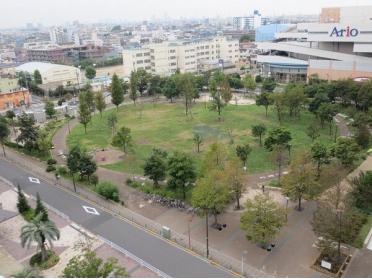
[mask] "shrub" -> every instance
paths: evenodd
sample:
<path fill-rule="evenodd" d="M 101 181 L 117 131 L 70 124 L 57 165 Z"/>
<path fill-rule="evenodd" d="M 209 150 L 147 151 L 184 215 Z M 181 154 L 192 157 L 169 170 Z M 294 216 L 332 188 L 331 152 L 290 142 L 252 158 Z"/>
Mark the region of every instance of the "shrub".
<path fill-rule="evenodd" d="M 30 208 L 30 209 L 22 214 L 23 218 L 28 222 L 31 222 L 32 220 L 35 216 L 34 209 Z"/>
<path fill-rule="evenodd" d="M 96 174 L 92 174 L 94 175 L 91 175 L 90 179 L 90 183 L 96 186 L 99 182 L 99 179 L 97 175 Z"/>
<path fill-rule="evenodd" d="M 55 165 L 57 162 L 55 159 L 51 158 L 50 157 L 47 161 L 47 164 L 50 165 Z"/>
<path fill-rule="evenodd" d="M 95 191 L 107 199 L 114 200 L 112 201 L 118 202 L 119 200 L 119 194 L 117 186 L 113 184 L 110 182 L 101 182 L 95 187 Z"/>
<path fill-rule="evenodd" d="M 46 169 L 46 172 L 51 172 L 56 170 L 55 166 L 53 165 L 48 165 Z"/>
<path fill-rule="evenodd" d="M 68 173 L 68 169 L 64 166 L 59 166 L 57 170 L 57 173 L 62 176 L 65 175 L 69 174 Z"/>
<path fill-rule="evenodd" d="M 30 266 L 35 267 L 37 267 L 43 270 L 48 269 L 54 266 L 58 263 L 59 259 L 59 257 L 54 251 L 48 250 L 47 253 L 47 259 L 44 261 L 41 260 L 41 254 L 40 252 L 32 256 L 30 260 Z"/>

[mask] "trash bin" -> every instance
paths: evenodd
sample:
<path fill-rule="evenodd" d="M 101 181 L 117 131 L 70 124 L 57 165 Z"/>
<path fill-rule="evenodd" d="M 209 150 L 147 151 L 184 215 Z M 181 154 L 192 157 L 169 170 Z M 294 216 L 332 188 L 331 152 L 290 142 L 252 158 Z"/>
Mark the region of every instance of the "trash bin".
<path fill-rule="evenodd" d="M 165 226 L 164 227 L 163 225 L 161 234 L 164 238 L 169 239 L 171 238 L 171 232 L 170 228 L 169 228 Z"/>

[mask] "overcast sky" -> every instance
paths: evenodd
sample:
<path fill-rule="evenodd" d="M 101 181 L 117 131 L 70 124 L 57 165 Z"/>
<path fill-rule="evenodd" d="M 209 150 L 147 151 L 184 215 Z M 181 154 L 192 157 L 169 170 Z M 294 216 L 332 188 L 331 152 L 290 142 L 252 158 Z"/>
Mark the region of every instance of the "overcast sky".
<path fill-rule="evenodd" d="M 61 24 L 75 20 L 85 23 L 94 22 L 146 20 L 167 16 L 171 18 L 178 18 L 183 17 L 188 18 L 241 16 L 251 14 L 254 9 L 260 10 L 263 15 L 306 14 L 318 14 L 321 7 L 331 6 L 372 5 L 372 0 L 0 0 L 0 28 L 18 27 L 25 26 L 27 22 L 36 23 L 41 23 L 45 25 Z"/>

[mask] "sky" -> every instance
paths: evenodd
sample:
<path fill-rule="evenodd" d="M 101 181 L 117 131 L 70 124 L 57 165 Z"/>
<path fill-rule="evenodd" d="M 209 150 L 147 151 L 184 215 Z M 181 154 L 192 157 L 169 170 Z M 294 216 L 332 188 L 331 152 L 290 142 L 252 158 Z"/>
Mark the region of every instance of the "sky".
<path fill-rule="evenodd" d="M 0 28 L 24 27 L 28 22 L 33 23 L 40 23 L 46 26 L 62 24 L 76 20 L 83 23 L 102 22 L 121 22 L 157 19 L 166 17 L 177 19 L 182 18 L 224 17 L 242 16 L 251 14 L 257 8 L 263 16 L 303 14 L 319 14 L 321 7 L 334 6 L 372 5 L 372 0 L 253 0 L 0 0 Z"/>

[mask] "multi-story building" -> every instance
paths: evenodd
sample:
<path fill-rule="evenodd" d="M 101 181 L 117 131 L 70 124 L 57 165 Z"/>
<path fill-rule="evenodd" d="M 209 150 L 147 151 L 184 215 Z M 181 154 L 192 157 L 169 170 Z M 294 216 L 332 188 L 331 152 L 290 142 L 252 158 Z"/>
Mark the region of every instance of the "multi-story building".
<path fill-rule="evenodd" d="M 268 42 L 258 42 L 257 47 L 264 52 L 277 54 L 277 56 L 272 55 L 263 57 L 257 56 L 257 62 L 264 64 L 264 69 L 268 69 L 262 73 L 267 76 L 272 76 L 289 80 L 298 73 L 308 77 L 315 74 L 321 79 L 332 80 L 351 78 L 357 79 L 364 78 L 372 78 L 372 6 L 357 6 L 353 7 L 345 7 L 327 8 L 323 9 L 318 22 L 304 23 L 300 23 L 284 32 L 279 32 L 275 34 L 275 40 Z M 286 59 L 278 58 L 278 54 L 282 56 L 286 56 Z M 291 74 L 286 70 L 291 67 Z M 304 65 L 306 68 L 306 74 L 304 75 Z"/>
<path fill-rule="evenodd" d="M 18 84 L 18 80 L 16 79 L 0 78 L 0 112 L 4 112 L 4 111 L 18 107 L 22 105 L 30 105 L 31 101 L 31 96 L 28 90 L 19 86 Z"/>
<path fill-rule="evenodd" d="M 140 48 L 125 49 L 123 52 L 123 58 L 124 76 L 129 76 L 131 72 L 139 69 L 143 69 L 149 72 L 163 76 L 167 76 L 179 70 L 183 73 L 188 72 L 199 72 L 214 69 L 212 68 L 235 66 L 239 61 L 239 40 L 231 40 L 225 37 L 215 37 L 211 39 L 188 41 L 179 41 L 150 44 Z"/>
<path fill-rule="evenodd" d="M 259 11 L 255 10 L 253 15 L 251 16 L 234 17 L 233 20 L 233 26 L 234 30 L 249 31 L 254 30 L 262 25 L 265 25 L 269 23 L 269 19 L 265 17 L 262 17 Z"/>

